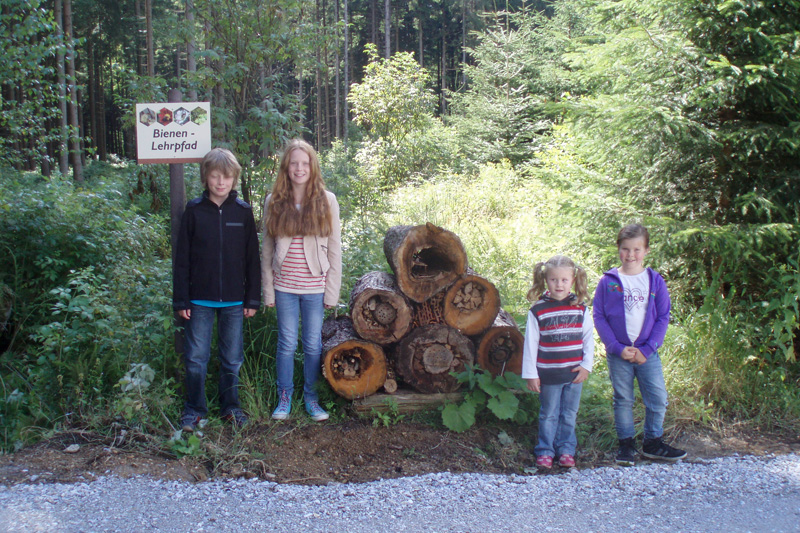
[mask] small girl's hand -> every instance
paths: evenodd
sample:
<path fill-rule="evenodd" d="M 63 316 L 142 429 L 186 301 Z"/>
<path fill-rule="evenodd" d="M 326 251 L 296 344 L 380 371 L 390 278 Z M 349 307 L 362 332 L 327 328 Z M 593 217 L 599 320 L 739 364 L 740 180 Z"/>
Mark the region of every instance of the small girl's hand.
<path fill-rule="evenodd" d="M 626 361 L 633 362 L 637 349 L 631 346 L 628 346 L 623 349 L 621 354 L 621 358 Z"/>
<path fill-rule="evenodd" d="M 582 367 L 578 366 L 572 370 L 573 373 L 577 372 L 578 374 L 572 382 L 575 384 L 579 384 L 583 382 L 587 379 L 589 375 L 589 371 Z"/>
<path fill-rule="evenodd" d="M 647 361 L 647 359 L 639 349 L 635 349 L 635 354 L 632 360 L 632 362 L 636 363 L 641 365 Z"/>
<path fill-rule="evenodd" d="M 529 390 L 536 393 L 541 393 L 540 380 L 539 378 L 529 378 L 525 381 L 527 381 L 527 386 Z"/>

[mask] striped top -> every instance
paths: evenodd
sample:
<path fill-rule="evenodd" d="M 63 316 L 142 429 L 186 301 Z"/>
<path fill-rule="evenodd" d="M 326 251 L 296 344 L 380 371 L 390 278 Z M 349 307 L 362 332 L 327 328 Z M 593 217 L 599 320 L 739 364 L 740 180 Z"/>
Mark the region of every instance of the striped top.
<path fill-rule="evenodd" d="M 530 311 L 523 355 L 523 378 L 540 378 L 543 384 L 558 384 L 571 382 L 576 377 L 572 370 L 579 365 L 591 371 L 593 360 L 593 325 L 590 313 L 586 312 L 586 306 L 574 304 L 573 295 L 562 301 L 554 301 L 546 295 L 532 306 Z"/>
<path fill-rule="evenodd" d="M 303 236 L 294 236 L 289 247 L 287 254 L 281 266 L 280 272 L 275 272 L 274 286 L 277 290 L 294 294 L 313 294 L 325 292 L 326 275 L 315 276 L 309 269 L 303 245 Z"/>

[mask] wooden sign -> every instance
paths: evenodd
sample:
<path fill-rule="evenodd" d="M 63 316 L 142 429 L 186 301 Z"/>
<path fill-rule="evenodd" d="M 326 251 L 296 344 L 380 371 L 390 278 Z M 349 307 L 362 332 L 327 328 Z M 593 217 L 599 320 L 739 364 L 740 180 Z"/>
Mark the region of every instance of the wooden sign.
<path fill-rule="evenodd" d="M 136 104 L 137 158 L 139 164 L 182 163 L 199 162 L 211 149 L 210 102 L 176 102 L 174 103 L 148 103 Z"/>

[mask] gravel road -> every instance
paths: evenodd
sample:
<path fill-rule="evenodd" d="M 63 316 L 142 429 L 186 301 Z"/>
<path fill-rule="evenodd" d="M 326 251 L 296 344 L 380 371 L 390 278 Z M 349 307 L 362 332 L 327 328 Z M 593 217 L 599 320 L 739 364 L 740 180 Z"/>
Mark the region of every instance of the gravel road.
<path fill-rule="evenodd" d="M 512 476 L 444 473 L 364 483 L 321 486 L 282 485 L 258 480 L 215 481 L 195 484 L 139 478 L 124 479 L 108 477 L 87 484 L 32 484 L 0 487 L 0 531 L 123 531 L 327 531 L 367 532 L 382 531 L 446 532 L 549 531 L 608 532 L 627 531 L 800 532 L 800 454 L 763 457 L 732 457 L 672 465 L 650 464 L 629 468 L 611 467 L 572 471 L 559 475 Z"/>

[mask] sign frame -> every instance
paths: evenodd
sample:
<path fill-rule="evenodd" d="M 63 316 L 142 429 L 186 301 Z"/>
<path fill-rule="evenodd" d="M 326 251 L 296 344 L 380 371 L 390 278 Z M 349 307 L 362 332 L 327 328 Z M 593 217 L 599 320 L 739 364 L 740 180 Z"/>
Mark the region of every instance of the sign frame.
<path fill-rule="evenodd" d="M 174 164 L 200 162 L 211 149 L 211 115 L 210 102 L 169 102 L 167 103 L 137 103 L 135 107 L 137 146 L 137 164 Z"/>

